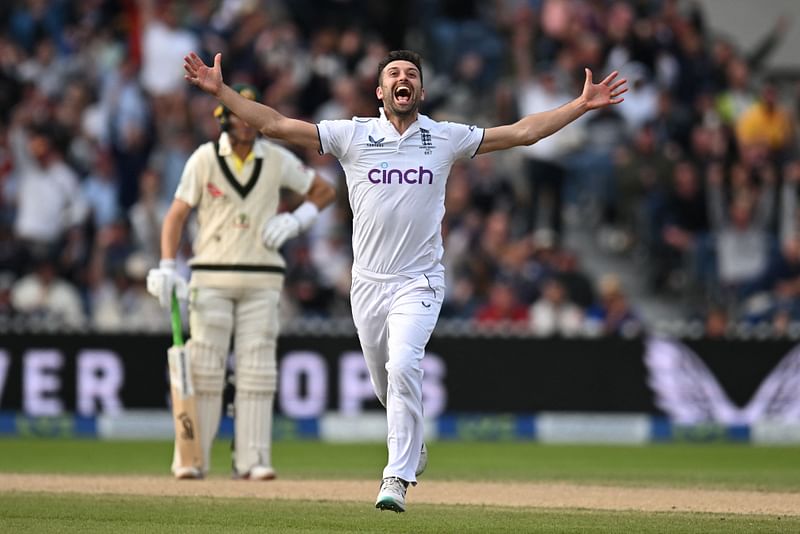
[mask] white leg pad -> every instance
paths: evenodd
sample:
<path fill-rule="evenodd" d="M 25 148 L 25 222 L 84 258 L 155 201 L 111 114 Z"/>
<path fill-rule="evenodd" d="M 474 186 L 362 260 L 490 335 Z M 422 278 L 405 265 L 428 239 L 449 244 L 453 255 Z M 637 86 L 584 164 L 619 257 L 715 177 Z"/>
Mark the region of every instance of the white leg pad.
<path fill-rule="evenodd" d="M 255 467 L 271 468 L 271 449 L 273 404 L 277 381 L 277 370 L 274 343 L 259 342 L 237 351 L 236 358 L 235 435 L 234 468 L 237 474 L 245 476 Z"/>
<path fill-rule="evenodd" d="M 226 349 L 204 342 L 190 339 L 187 343 L 187 348 L 191 361 L 195 392 L 197 414 L 201 448 L 203 453 L 203 472 L 207 473 L 210 468 L 210 456 L 211 448 L 219 426 L 222 409 L 222 395 L 224 384 L 226 353 Z"/>

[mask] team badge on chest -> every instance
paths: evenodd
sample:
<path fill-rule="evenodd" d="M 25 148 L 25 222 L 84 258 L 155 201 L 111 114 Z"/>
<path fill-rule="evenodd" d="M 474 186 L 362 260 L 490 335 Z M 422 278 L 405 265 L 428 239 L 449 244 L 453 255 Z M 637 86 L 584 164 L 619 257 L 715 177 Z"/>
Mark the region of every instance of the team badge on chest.
<path fill-rule="evenodd" d="M 419 131 L 420 131 L 421 144 L 418 148 L 422 149 L 425 155 L 430 155 L 435 147 L 432 142 L 432 137 L 430 131 L 421 127 Z"/>
<path fill-rule="evenodd" d="M 239 213 L 234 220 L 234 228 L 246 229 L 250 227 L 250 221 L 249 216 L 245 213 Z"/>

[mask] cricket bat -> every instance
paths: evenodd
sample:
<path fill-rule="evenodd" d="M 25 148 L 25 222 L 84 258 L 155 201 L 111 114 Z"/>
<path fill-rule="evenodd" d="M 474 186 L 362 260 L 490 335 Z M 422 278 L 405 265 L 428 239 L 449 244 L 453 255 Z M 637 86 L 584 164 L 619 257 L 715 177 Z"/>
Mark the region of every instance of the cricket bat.
<path fill-rule="evenodd" d="M 176 478 L 200 478 L 202 474 L 202 456 L 199 431 L 197 423 L 196 403 L 192 381 L 191 365 L 183 339 L 181 315 L 177 297 L 173 291 L 171 298 L 171 319 L 173 344 L 168 350 L 168 361 L 172 406 L 173 419 L 175 431 L 175 446 L 172 470 Z"/>

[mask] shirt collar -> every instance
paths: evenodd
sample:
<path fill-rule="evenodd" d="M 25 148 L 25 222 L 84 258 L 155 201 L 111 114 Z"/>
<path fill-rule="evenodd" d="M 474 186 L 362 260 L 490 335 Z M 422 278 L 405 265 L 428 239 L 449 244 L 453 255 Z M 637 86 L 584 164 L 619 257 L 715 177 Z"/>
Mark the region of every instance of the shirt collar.
<path fill-rule="evenodd" d="M 421 128 L 430 129 L 432 121 L 428 116 L 418 113 L 416 121 L 410 125 L 406 132 L 400 137 L 406 137 L 414 133 Z M 392 123 L 386 118 L 384 107 L 379 107 L 379 123 L 385 128 L 389 129 L 397 135 L 397 131 Z"/>
<path fill-rule="evenodd" d="M 225 157 L 234 155 L 228 132 L 222 132 L 219 138 L 218 143 L 219 147 L 218 152 L 219 155 Z M 257 138 L 250 153 L 246 159 L 248 160 L 252 157 L 257 158 L 264 158 L 263 149 Z"/>

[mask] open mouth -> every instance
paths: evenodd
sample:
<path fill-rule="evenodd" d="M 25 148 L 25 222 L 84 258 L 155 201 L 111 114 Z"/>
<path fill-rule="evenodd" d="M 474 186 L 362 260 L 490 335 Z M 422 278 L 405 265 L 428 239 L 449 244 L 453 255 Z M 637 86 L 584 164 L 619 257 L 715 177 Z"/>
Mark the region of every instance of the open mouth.
<path fill-rule="evenodd" d="M 395 89 L 394 96 L 395 100 L 400 104 L 408 104 L 411 100 L 412 92 L 410 87 L 404 86 L 399 86 Z"/>

